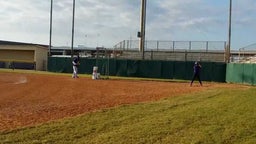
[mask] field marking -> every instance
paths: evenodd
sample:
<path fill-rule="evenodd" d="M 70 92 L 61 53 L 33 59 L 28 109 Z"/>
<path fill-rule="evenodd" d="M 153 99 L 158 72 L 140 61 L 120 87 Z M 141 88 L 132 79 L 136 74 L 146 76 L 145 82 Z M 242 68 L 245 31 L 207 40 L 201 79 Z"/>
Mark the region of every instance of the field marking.
<path fill-rule="evenodd" d="M 17 80 L 19 81 L 14 82 L 14 84 L 22 84 L 27 83 L 27 78 L 25 77 L 21 77 Z"/>

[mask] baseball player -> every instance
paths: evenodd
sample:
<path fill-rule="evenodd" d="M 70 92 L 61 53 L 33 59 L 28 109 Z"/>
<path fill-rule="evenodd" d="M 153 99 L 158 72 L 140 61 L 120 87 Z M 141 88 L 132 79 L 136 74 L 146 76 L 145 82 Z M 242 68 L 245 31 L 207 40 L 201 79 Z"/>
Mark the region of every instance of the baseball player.
<path fill-rule="evenodd" d="M 194 73 L 193 74 L 192 82 L 191 80 L 190 86 L 192 86 L 193 83 L 196 78 L 198 78 L 200 84 L 202 87 L 202 84 L 200 76 L 201 67 L 203 67 L 197 62 L 196 61 L 193 67 L 194 72 L 193 70 Z"/>
<path fill-rule="evenodd" d="M 76 56 L 72 62 L 73 66 L 73 73 L 72 78 L 78 78 L 78 67 L 80 64 L 80 60 L 79 56 L 80 55 Z"/>

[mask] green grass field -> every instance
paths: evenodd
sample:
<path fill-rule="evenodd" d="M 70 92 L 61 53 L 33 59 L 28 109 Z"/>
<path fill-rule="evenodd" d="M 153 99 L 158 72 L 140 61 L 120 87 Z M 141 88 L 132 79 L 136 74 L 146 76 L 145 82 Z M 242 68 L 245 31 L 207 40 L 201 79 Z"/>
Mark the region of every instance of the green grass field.
<path fill-rule="evenodd" d="M 194 94 L 173 97 L 155 102 L 151 102 L 131 105 L 126 105 L 110 109 L 106 109 L 91 113 L 75 117 L 52 122 L 32 127 L 27 127 L 10 131 L 0 132 L 0 143 L 56 143 L 61 144 L 65 143 L 106 144 L 114 143 L 137 144 L 148 143 L 152 144 L 173 143 L 175 144 L 180 143 L 184 144 L 191 143 L 199 144 L 200 143 L 232 143 L 245 143 L 252 144 L 256 143 L 256 87 L 249 88 L 218 88 Z"/>

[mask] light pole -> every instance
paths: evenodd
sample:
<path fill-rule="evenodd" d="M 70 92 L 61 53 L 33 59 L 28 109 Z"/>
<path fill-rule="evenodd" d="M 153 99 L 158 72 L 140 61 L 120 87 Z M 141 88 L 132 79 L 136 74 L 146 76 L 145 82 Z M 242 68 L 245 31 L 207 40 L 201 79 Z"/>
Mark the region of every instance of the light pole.
<path fill-rule="evenodd" d="M 49 43 L 49 51 L 48 55 L 51 56 L 51 52 L 52 38 L 52 18 L 53 4 L 53 0 L 51 0 L 50 11 L 50 30 Z"/>
<path fill-rule="evenodd" d="M 144 59 L 145 43 L 145 35 L 146 19 L 146 10 L 147 0 L 141 0 L 141 25 L 140 40 L 140 50 L 142 53 L 142 59 Z"/>
<path fill-rule="evenodd" d="M 229 28 L 228 33 L 228 41 L 226 49 L 226 62 L 229 63 L 230 62 L 230 58 L 231 54 L 230 55 L 231 49 L 230 51 L 231 47 L 231 31 L 232 23 L 231 25 L 232 21 L 232 0 L 230 0 L 229 11 L 229 23 L 228 30 Z"/>
<path fill-rule="evenodd" d="M 73 49 L 74 45 L 74 28 L 75 14 L 75 0 L 73 0 L 73 10 L 72 23 L 72 34 L 71 47 L 71 58 L 73 58 L 74 53 Z"/>

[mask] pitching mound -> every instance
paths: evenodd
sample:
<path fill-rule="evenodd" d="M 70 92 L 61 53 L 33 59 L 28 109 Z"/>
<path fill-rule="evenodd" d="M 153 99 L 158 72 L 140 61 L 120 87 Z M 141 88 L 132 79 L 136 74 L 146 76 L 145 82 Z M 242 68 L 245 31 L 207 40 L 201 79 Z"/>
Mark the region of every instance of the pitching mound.
<path fill-rule="evenodd" d="M 178 95 L 207 89 L 214 84 L 207 84 L 203 87 L 196 86 L 191 88 L 188 83 L 175 83 L 167 82 L 145 81 L 119 80 L 93 80 L 86 78 L 72 79 L 71 76 L 57 76 L 51 75 L 29 74 L 7 73 L 1 73 L 0 78 L 0 131 L 13 129 L 18 127 L 32 125 L 63 118 L 70 117 L 97 110 L 125 104 L 129 104 L 142 102 L 158 100 L 162 98 L 174 96 Z"/>

